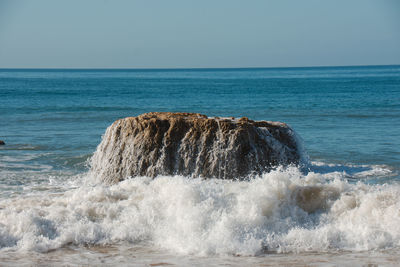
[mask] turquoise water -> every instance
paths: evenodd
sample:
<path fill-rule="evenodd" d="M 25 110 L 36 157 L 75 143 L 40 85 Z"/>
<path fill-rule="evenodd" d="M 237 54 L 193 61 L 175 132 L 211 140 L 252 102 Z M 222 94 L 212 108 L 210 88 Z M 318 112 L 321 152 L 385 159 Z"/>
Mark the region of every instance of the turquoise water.
<path fill-rule="evenodd" d="M 189 262 L 185 255 L 200 257 L 194 263 L 205 264 L 205 255 L 221 264 L 236 262 L 240 265 L 262 261 L 272 252 L 278 264 L 299 257 L 330 262 L 333 253 L 354 262 L 374 251 L 380 255 L 383 263 L 391 257 L 399 261 L 400 235 L 399 226 L 400 194 L 400 66 L 248 69 L 114 70 L 0 70 L 0 139 L 6 143 L 0 150 L 0 261 L 14 260 L 22 257 L 22 263 L 43 259 L 43 252 L 53 251 L 62 263 L 86 264 L 103 257 L 108 259 L 118 251 L 126 264 L 133 257 L 181 264 Z M 204 113 L 209 116 L 229 116 L 287 122 L 302 138 L 310 163 L 305 169 L 281 169 L 248 182 L 190 180 L 184 177 L 162 177 L 153 181 L 147 177 L 132 179 L 111 187 L 94 182 L 88 177 L 89 161 L 107 127 L 117 119 L 152 111 L 175 111 Z M 298 197 L 307 187 L 322 192 L 313 203 L 302 203 Z M 237 261 L 237 254 L 248 257 Z"/>
<path fill-rule="evenodd" d="M 183 111 L 203 113 L 210 116 L 244 116 L 258 120 L 273 120 L 286 122 L 293 127 L 304 140 L 306 150 L 312 160 L 345 165 L 383 164 L 398 170 L 400 163 L 400 66 L 382 66 L 376 67 L 287 68 L 281 69 L 213 69 L 191 70 L 0 70 L 0 137 L 9 145 L 0 150 L 1 156 L 35 154 L 44 154 L 33 160 L 57 169 L 69 168 L 74 170 L 80 166 L 78 162 L 93 153 L 106 127 L 119 118 L 134 116 L 151 111 Z"/>

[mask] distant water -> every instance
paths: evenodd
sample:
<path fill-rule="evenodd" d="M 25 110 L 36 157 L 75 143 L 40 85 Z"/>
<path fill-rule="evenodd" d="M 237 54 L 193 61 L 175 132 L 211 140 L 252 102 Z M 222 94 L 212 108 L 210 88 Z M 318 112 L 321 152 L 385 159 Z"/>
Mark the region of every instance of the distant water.
<path fill-rule="evenodd" d="M 0 139 L 7 143 L 0 147 L 0 262 L 7 264 L 110 264 L 117 263 L 202 265 L 225 264 L 235 265 L 271 263 L 280 264 L 350 264 L 354 263 L 394 265 L 400 260 L 400 90 L 400 66 L 372 66 L 364 67 L 287 68 L 267 69 L 98 70 L 0 70 Z M 183 177 L 135 178 L 110 187 L 102 184 L 88 173 L 88 163 L 106 128 L 117 119 L 152 111 L 174 111 L 197 112 L 212 116 L 244 116 L 258 120 L 285 121 L 302 137 L 310 162 L 306 169 L 281 168 L 248 182 L 190 179 Z"/>

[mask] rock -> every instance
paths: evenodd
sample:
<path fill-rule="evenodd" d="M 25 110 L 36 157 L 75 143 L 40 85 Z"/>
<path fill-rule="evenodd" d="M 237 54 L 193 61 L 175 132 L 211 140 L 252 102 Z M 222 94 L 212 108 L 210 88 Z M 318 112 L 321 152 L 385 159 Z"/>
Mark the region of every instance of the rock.
<path fill-rule="evenodd" d="M 91 167 L 91 174 L 108 183 L 115 183 L 131 176 L 181 175 L 195 177 L 229 179 L 242 179 L 254 174 L 259 174 L 266 172 L 279 165 L 298 164 L 301 159 L 301 154 L 295 133 L 291 128 L 284 123 L 265 121 L 254 121 L 244 117 L 240 119 L 230 118 L 209 118 L 205 115 L 190 113 L 150 112 L 136 117 L 130 117 L 115 121 L 106 131 L 101 142 L 92 158 Z"/>
<path fill-rule="evenodd" d="M 5 145 L 5 142 L 2 140 L 0 140 L 0 145 Z"/>

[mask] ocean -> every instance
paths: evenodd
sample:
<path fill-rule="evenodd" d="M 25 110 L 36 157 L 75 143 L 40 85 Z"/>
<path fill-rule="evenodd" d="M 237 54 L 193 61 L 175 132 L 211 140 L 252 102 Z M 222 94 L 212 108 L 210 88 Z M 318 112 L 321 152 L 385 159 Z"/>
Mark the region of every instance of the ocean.
<path fill-rule="evenodd" d="M 396 266 L 400 259 L 400 66 L 367 66 L 363 67 L 327 67 L 297 68 L 114 70 L 90 69 L 0 69 L 0 137 L 6 144 L 0 147 L 0 264 L 13 266 L 52 265 L 132 265 L 271 266 L 275 265 L 298 266 L 346 266 L 369 265 Z M 246 117 L 256 120 L 280 121 L 289 124 L 301 138 L 308 162 L 305 167 L 282 166 L 248 181 L 206 180 L 179 176 L 135 177 L 113 185 L 106 185 L 90 173 L 90 160 L 107 127 L 120 118 L 139 115 L 151 111 L 193 112 L 222 117 Z M 304 203 L 294 196 L 303 189 L 314 189 L 317 196 Z"/>

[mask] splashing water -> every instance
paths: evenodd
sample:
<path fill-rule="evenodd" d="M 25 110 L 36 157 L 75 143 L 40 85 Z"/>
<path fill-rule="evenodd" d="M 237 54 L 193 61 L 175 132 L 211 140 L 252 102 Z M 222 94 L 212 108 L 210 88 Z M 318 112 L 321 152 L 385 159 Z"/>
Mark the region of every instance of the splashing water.
<path fill-rule="evenodd" d="M 247 181 L 232 181 L 191 179 L 180 176 L 151 178 L 145 177 L 129 179 L 112 186 L 87 184 L 79 188 L 67 190 L 62 193 L 50 193 L 45 195 L 29 194 L 22 198 L 4 199 L 0 201 L 0 245 L 3 251 L 36 251 L 45 252 L 68 245 L 113 245 L 117 244 L 153 246 L 182 254 L 211 255 L 257 255 L 268 252 L 298 252 L 315 251 L 319 252 L 344 250 L 361 251 L 388 248 L 397 248 L 400 244 L 400 234 L 398 227 L 400 220 L 400 185 L 369 185 L 361 182 L 349 183 L 338 173 L 320 174 L 312 172 L 303 175 L 298 168 L 291 167 L 286 169 L 279 169 Z"/>

